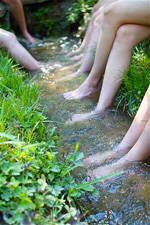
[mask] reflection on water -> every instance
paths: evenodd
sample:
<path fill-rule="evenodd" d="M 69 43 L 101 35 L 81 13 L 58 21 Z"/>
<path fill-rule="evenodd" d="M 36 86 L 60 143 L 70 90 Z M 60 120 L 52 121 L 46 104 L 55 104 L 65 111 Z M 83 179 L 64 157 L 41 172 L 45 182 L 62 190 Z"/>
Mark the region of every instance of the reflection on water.
<path fill-rule="evenodd" d="M 107 224 L 114 225 L 129 224 L 142 225 L 150 224 L 150 177 L 149 166 L 142 164 L 135 164 L 130 166 L 126 172 L 122 175 L 100 184 L 96 187 L 99 189 L 99 198 L 95 199 L 90 196 L 86 199 L 84 201 L 89 211 L 87 219 L 87 224 Z M 35 57 L 40 61 L 43 61 L 43 73 L 40 82 L 46 89 L 42 104 L 46 111 L 47 117 L 51 120 L 63 123 L 75 113 L 85 112 L 89 111 L 95 107 L 98 99 L 98 94 L 95 94 L 89 98 L 83 100 L 67 101 L 63 98 L 63 93 L 74 89 L 82 83 L 85 77 L 73 77 L 73 75 L 77 70 L 79 63 L 72 61 L 69 56 L 69 53 L 77 48 L 76 40 L 70 40 L 66 37 L 58 39 L 50 39 L 41 44 L 37 47 L 30 50 Z M 84 122 L 73 125 L 67 125 L 57 124 L 60 137 L 60 146 L 59 151 L 64 155 L 66 155 L 74 150 L 75 144 L 79 142 L 79 151 L 84 152 L 85 156 L 105 151 L 120 142 L 131 123 L 131 119 L 126 115 L 120 112 L 116 113 L 112 110 L 108 116 L 102 119 L 98 119 L 91 121 Z"/>

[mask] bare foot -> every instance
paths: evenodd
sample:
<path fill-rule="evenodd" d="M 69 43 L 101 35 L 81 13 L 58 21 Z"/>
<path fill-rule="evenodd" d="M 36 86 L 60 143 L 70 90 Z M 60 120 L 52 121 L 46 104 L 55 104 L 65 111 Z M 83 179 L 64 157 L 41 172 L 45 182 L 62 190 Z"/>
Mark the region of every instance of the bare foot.
<path fill-rule="evenodd" d="M 83 54 L 79 54 L 81 55 L 77 55 L 71 58 L 70 60 L 74 62 L 77 61 L 81 61 Z"/>
<path fill-rule="evenodd" d="M 67 55 L 70 57 L 74 57 L 76 55 L 83 53 L 84 49 L 84 48 L 81 47 L 80 49 L 80 47 Z"/>
<path fill-rule="evenodd" d="M 39 73 L 41 72 L 40 68 L 39 70 L 33 70 L 29 71 L 31 76 L 32 77 L 33 77 Z"/>
<path fill-rule="evenodd" d="M 111 175 L 117 172 L 121 172 L 123 170 L 127 168 L 127 166 L 132 162 L 128 161 L 127 161 L 125 157 L 122 158 L 116 162 L 111 164 L 106 165 L 101 167 L 99 167 L 96 169 L 95 169 L 87 174 L 87 178 L 90 179 L 98 178 L 103 177 L 109 175 Z"/>
<path fill-rule="evenodd" d="M 38 42 L 27 32 L 26 31 L 23 35 L 25 39 L 31 43 L 32 44 L 36 44 Z"/>
<path fill-rule="evenodd" d="M 92 87 L 89 85 L 88 85 L 86 81 L 80 86 L 76 90 L 69 92 L 63 94 L 65 95 L 63 95 L 66 100 L 70 100 L 81 99 L 90 95 L 100 90 L 100 85 L 99 85 L 96 87 Z"/>
<path fill-rule="evenodd" d="M 102 153 L 99 153 L 95 154 L 84 159 L 83 162 L 85 166 L 99 166 L 105 163 L 107 163 L 111 160 L 109 159 L 113 159 L 116 158 L 117 154 L 117 152 L 111 151 L 107 151 L 101 154 Z"/>
<path fill-rule="evenodd" d="M 111 163 L 109 162 L 115 159 L 118 159 L 126 154 L 132 147 L 122 148 L 120 148 L 119 146 L 115 148 L 115 149 L 101 153 L 98 153 L 88 157 L 83 160 L 84 165 L 87 166 L 99 166 L 105 163 Z"/>
<path fill-rule="evenodd" d="M 89 113 L 74 114 L 72 118 L 67 121 L 66 124 L 72 124 L 74 123 L 83 121 L 95 118 L 98 118 L 103 116 L 107 114 L 109 112 L 107 111 L 100 111 L 94 110 L 96 111 L 87 112 Z"/>

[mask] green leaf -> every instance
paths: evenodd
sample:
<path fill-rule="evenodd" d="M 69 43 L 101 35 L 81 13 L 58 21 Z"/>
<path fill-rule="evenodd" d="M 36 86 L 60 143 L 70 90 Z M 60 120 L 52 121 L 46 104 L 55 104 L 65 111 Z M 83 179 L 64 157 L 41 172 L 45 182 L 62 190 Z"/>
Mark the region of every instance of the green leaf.
<path fill-rule="evenodd" d="M 77 190 L 87 187 L 87 186 L 95 184 L 100 182 L 101 181 L 102 181 L 115 177 L 120 175 L 124 173 L 123 172 L 119 172 L 117 173 L 103 177 L 102 177 L 98 179 L 96 179 L 90 182 L 86 182 L 83 184 L 77 186 L 76 188 Z"/>
<path fill-rule="evenodd" d="M 50 170 L 51 171 L 57 173 L 59 173 L 61 170 L 59 165 L 55 165 L 51 167 Z"/>
<path fill-rule="evenodd" d="M 9 201 L 12 197 L 12 192 L 11 192 L 7 190 L 7 192 L 3 192 L 5 193 L 1 194 L 1 198 L 6 201 Z"/>
<path fill-rule="evenodd" d="M 74 156 L 74 161 L 76 162 L 82 159 L 83 159 L 84 155 L 82 152 L 80 153 L 76 153 Z"/>
<path fill-rule="evenodd" d="M 54 162 L 52 154 L 49 152 L 47 152 L 47 155 L 50 161 Z"/>
<path fill-rule="evenodd" d="M 2 175 L 1 173 L 0 180 L 0 187 L 1 187 L 7 183 L 6 176 L 2 176 Z"/>

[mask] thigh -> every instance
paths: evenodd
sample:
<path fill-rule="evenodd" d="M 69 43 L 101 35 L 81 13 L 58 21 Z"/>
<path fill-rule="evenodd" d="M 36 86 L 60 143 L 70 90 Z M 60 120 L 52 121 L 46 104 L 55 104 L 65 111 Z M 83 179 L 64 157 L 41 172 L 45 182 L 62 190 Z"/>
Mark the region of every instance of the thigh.
<path fill-rule="evenodd" d="M 120 25 L 122 24 L 129 23 L 145 25 L 150 25 L 150 0 L 120 0 L 110 5 L 109 5 L 107 9 L 109 11 L 114 15 L 112 16 L 116 16 L 116 20 L 118 21 Z"/>

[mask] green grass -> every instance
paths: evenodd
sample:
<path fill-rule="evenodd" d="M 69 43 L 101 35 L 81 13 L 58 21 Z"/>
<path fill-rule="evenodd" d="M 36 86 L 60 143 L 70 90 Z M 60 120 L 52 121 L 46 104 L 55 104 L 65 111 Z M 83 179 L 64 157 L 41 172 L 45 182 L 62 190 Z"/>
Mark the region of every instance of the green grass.
<path fill-rule="evenodd" d="M 117 104 L 117 108 L 121 105 L 124 111 L 127 111 L 129 115 L 134 116 L 136 113 L 144 96 L 147 89 L 150 83 L 150 43 L 149 41 L 145 41 L 136 47 L 133 52 L 132 61 L 129 70 L 126 75 L 124 79 L 123 84 L 117 95 L 116 100 Z"/>
<path fill-rule="evenodd" d="M 3 220 L 8 224 L 12 224 L 17 225 L 30 223 L 40 225 L 58 225 L 70 224 L 72 219 L 75 223 L 80 224 L 78 214 L 78 210 L 83 207 L 79 206 L 78 202 L 86 191 L 93 195 L 98 193 L 92 185 L 95 183 L 113 176 L 108 176 L 92 182 L 87 182 L 78 184 L 75 180 L 71 173 L 76 167 L 83 166 L 81 161 L 83 157 L 83 153 L 78 153 L 78 144 L 73 153 L 67 157 L 64 161 L 60 160 L 57 151 L 57 143 L 58 139 L 55 132 L 56 127 L 51 125 L 45 126 L 46 118 L 40 108 L 40 98 L 42 94 L 42 90 L 38 86 L 27 79 L 27 74 L 18 67 L 18 65 L 14 65 L 11 59 L 0 50 L 0 210 Z"/>

